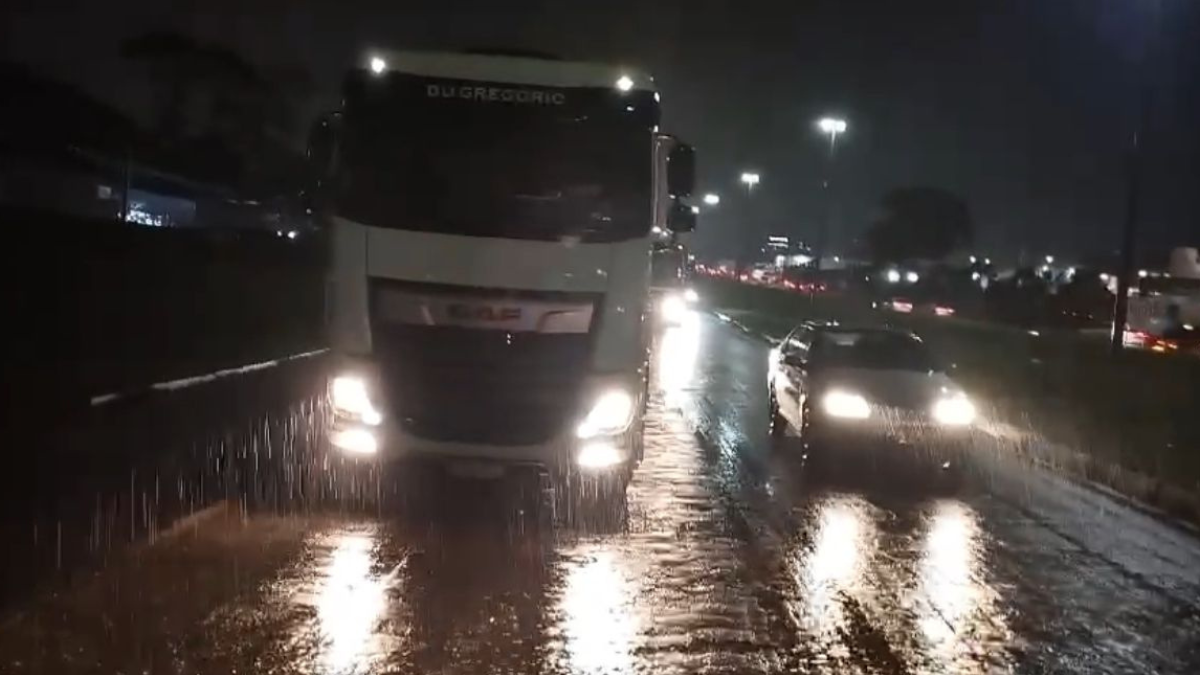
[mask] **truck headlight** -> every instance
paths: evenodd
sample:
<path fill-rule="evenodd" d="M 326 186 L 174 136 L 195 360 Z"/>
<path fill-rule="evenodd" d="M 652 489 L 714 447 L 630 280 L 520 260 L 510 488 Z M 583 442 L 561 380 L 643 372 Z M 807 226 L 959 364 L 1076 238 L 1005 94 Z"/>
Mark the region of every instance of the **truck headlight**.
<path fill-rule="evenodd" d="M 604 469 L 620 463 L 622 459 L 622 455 L 618 449 L 608 442 L 601 441 L 597 442 L 590 442 L 584 445 L 577 456 L 578 465 L 585 469 Z"/>
<path fill-rule="evenodd" d="M 964 394 L 940 399 L 936 402 L 933 409 L 933 417 L 938 423 L 949 426 L 960 426 L 967 425 L 973 422 L 976 416 L 976 409 L 970 400 Z"/>
<path fill-rule="evenodd" d="M 332 379 L 329 387 L 330 401 L 336 412 L 355 419 L 371 426 L 379 425 L 382 421 L 382 416 L 372 403 L 366 381 L 362 377 L 351 375 L 339 375 Z"/>
<path fill-rule="evenodd" d="M 374 455 L 378 452 L 378 442 L 373 432 L 363 428 L 353 428 L 335 431 L 332 436 L 332 441 L 335 446 L 350 454 L 367 456 Z"/>
<path fill-rule="evenodd" d="M 605 391 L 597 397 L 587 415 L 577 429 L 577 436 L 582 439 L 592 438 L 598 436 L 612 435 L 624 432 L 632 422 L 635 404 L 634 398 L 626 391 L 614 388 Z"/>
<path fill-rule="evenodd" d="M 856 393 L 839 390 L 834 390 L 827 393 L 822 399 L 822 406 L 825 412 L 832 417 L 851 419 L 867 419 L 870 414 L 870 406 L 864 397 Z"/>
<path fill-rule="evenodd" d="M 686 302 L 680 295 L 672 293 L 663 297 L 660 302 L 659 309 L 662 317 L 666 322 L 677 323 L 682 322 L 686 317 L 688 310 Z"/>

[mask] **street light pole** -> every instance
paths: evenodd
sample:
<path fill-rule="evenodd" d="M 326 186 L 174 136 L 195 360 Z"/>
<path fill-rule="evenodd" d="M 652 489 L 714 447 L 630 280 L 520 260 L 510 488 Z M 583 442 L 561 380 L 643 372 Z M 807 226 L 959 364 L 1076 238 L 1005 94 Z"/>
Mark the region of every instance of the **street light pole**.
<path fill-rule="evenodd" d="M 829 189 L 832 177 L 833 162 L 836 154 L 836 142 L 839 135 L 846 132 L 848 126 L 845 120 L 836 118 L 826 117 L 818 120 L 817 125 L 820 131 L 829 135 L 830 139 L 829 153 L 826 168 L 826 174 L 822 184 L 823 200 L 823 211 L 814 252 L 814 267 L 816 271 L 820 271 L 828 234 L 830 215 L 832 208 L 832 197 Z"/>
<path fill-rule="evenodd" d="M 753 202 L 752 196 L 754 187 L 759 183 L 761 178 L 759 173 L 752 171 L 742 172 L 740 179 L 746 188 L 747 203 L 746 210 L 747 215 L 749 216 Z M 753 226 L 745 228 L 751 232 L 752 247 L 758 238 L 756 230 L 757 223 Z"/>
<path fill-rule="evenodd" d="M 1136 259 L 1135 250 L 1140 205 L 1142 148 L 1150 114 L 1152 93 L 1150 73 L 1153 64 L 1152 49 L 1159 32 L 1160 8 L 1159 0 L 1152 0 L 1150 4 L 1151 18 L 1145 32 L 1139 64 L 1139 107 L 1127 159 L 1127 198 L 1122 231 L 1120 265 L 1110 338 L 1110 350 L 1113 355 L 1119 354 L 1124 348 L 1124 335 L 1128 317 L 1128 301 Z"/>

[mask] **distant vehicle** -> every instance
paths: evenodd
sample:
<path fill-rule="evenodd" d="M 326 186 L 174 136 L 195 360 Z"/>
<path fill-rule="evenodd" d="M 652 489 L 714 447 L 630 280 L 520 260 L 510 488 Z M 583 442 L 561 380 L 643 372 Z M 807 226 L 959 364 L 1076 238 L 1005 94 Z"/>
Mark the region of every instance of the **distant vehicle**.
<path fill-rule="evenodd" d="M 882 328 L 856 328 L 833 325 L 804 324 L 794 329 L 771 353 L 769 362 L 768 393 L 772 434 L 781 435 L 789 426 L 796 429 L 810 452 L 831 451 L 837 442 L 892 442 L 925 444 L 961 438 L 976 420 L 975 406 L 917 336 L 906 331 Z"/>
<path fill-rule="evenodd" d="M 692 311 L 691 306 L 698 300 L 698 296 L 691 284 L 692 276 L 689 269 L 687 246 L 676 236 L 671 236 L 668 241 L 655 244 L 652 252 L 651 296 L 652 302 L 651 311 L 657 322 L 661 325 L 669 326 L 682 324 Z"/>
<path fill-rule="evenodd" d="M 956 309 L 949 303 L 930 300 L 917 300 L 906 297 L 892 297 L 884 300 L 875 302 L 874 306 L 878 309 L 904 314 L 944 317 L 949 317 L 956 315 Z"/>
<path fill-rule="evenodd" d="M 1140 279 L 1135 291 L 1129 298 L 1128 322 L 1123 338 L 1124 345 L 1130 348 L 1147 350 L 1159 353 L 1200 355 L 1200 279 L 1174 276 L 1147 276 Z"/>
<path fill-rule="evenodd" d="M 330 232 L 329 331 L 335 366 L 329 385 L 331 445 L 346 456 L 377 460 L 436 460 L 454 473 L 499 478 L 510 468 L 532 466 L 559 478 L 596 477 L 621 490 L 641 455 L 650 332 L 647 316 L 652 231 L 691 231 L 695 213 L 678 201 L 692 193 L 694 165 L 691 147 L 659 133 L 659 96 L 649 75 L 616 66 L 494 54 L 401 52 L 380 54 L 346 76 L 340 111 L 324 118 L 314 129 L 308 152 L 320 218 Z"/>
<path fill-rule="evenodd" d="M 782 274 L 779 268 L 772 265 L 764 264 L 758 264 L 742 274 L 742 280 L 749 283 L 770 286 L 778 284 L 782 278 Z"/>

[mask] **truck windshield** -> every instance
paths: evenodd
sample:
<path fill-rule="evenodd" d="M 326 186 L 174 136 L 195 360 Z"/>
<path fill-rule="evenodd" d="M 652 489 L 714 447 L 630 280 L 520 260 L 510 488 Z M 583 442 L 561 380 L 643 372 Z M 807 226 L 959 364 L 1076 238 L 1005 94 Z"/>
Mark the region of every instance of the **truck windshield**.
<path fill-rule="evenodd" d="M 617 241 L 647 234 L 652 216 L 651 132 L 630 104 L 582 111 L 578 106 L 555 108 L 435 99 L 396 94 L 372 97 L 361 106 L 347 105 L 335 193 L 339 215 L 374 226 L 478 236 L 548 240 Z"/>

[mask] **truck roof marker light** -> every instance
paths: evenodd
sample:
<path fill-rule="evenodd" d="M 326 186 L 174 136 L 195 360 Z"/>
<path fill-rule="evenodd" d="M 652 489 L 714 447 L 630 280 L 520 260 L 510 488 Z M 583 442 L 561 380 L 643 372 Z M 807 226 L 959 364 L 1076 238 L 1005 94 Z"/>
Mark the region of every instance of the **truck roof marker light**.
<path fill-rule="evenodd" d="M 628 92 L 634 87 L 634 81 L 628 75 L 622 74 L 615 83 L 615 87 L 622 92 Z"/>

